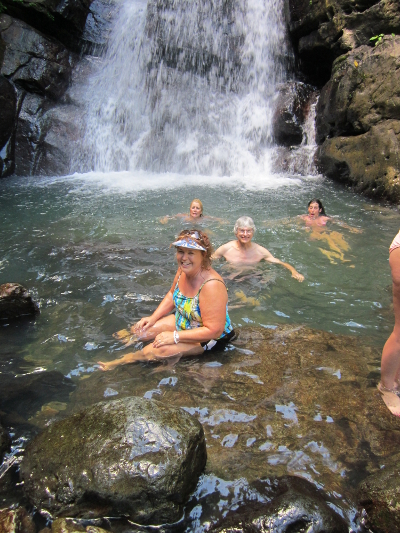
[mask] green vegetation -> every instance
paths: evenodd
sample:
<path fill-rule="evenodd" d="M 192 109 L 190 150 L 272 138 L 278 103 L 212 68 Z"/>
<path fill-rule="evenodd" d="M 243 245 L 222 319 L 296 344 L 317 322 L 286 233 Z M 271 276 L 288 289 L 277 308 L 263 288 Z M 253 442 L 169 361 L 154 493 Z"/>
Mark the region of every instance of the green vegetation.
<path fill-rule="evenodd" d="M 384 34 L 379 34 L 374 36 L 369 39 L 371 43 L 375 41 L 375 46 L 376 46 L 381 42 L 383 37 L 384 37 Z"/>
<path fill-rule="evenodd" d="M 5 11 L 7 10 L 6 6 L 4 6 L 0 1 L 0 14 Z"/>

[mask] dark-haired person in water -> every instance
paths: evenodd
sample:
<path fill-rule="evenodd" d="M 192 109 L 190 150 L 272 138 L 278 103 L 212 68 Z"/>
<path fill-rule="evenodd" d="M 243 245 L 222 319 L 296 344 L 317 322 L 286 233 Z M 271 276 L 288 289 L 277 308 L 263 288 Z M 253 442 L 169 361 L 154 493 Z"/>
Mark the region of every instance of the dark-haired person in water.
<path fill-rule="evenodd" d="M 223 350 L 226 345 L 235 335 L 227 310 L 228 296 L 224 281 L 218 273 L 211 268 L 212 246 L 207 235 L 203 232 L 195 230 L 184 230 L 179 234 L 178 239 L 171 244 L 176 247 L 176 257 L 178 264 L 178 269 L 170 290 L 152 315 L 141 319 L 129 331 L 123 329 L 114 336 L 129 345 L 137 341 L 153 341 L 141 350 L 127 354 L 123 357 L 109 362 L 98 362 L 102 370 L 110 370 L 117 366 L 138 361 L 161 360 L 176 356 L 201 355 L 204 351 Z"/>
<path fill-rule="evenodd" d="M 393 415 L 400 417 L 400 390 L 399 386 L 400 374 L 400 231 L 393 240 L 389 249 L 389 262 L 393 285 L 393 305 L 395 324 L 392 332 L 385 344 L 382 352 L 381 369 L 381 379 L 378 388 L 386 405 Z"/>
<path fill-rule="evenodd" d="M 327 257 L 332 264 L 336 264 L 338 259 L 343 262 L 347 262 L 351 260 L 345 259 L 344 252 L 350 251 L 350 247 L 342 234 L 336 231 L 331 231 L 327 228 L 327 224 L 334 223 L 354 233 L 361 233 L 362 230 L 350 226 L 343 222 L 327 216 L 322 202 L 318 198 L 314 198 L 307 203 L 308 214 L 300 215 L 299 218 L 305 222 L 306 227 L 311 229 L 310 239 L 324 241 L 329 245 L 329 251 L 319 247 L 321 252 Z"/>

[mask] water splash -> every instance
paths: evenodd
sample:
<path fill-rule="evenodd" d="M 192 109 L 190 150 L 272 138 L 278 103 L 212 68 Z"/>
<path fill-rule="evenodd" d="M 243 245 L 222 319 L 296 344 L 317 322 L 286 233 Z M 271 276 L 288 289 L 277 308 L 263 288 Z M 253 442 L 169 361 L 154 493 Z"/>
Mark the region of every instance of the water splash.
<path fill-rule="evenodd" d="M 240 0 L 233 2 L 218 0 L 175 0 L 161 4 L 152 0 L 122 0 L 110 37 L 109 46 L 101 67 L 91 80 L 88 90 L 87 128 L 81 154 L 81 170 L 111 171 L 138 170 L 219 176 L 238 176 L 268 172 L 270 167 L 271 129 L 273 104 L 276 86 L 286 79 L 291 56 L 286 40 L 282 0 Z"/>

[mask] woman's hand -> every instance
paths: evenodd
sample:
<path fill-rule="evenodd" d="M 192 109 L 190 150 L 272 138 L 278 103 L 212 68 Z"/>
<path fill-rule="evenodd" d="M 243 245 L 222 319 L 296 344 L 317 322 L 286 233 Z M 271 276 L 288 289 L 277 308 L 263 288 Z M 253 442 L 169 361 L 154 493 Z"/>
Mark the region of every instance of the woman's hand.
<path fill-rule="evenodd" d="M 175 343 L 174 336 L 174 332 L 166 331 L 161 333 L 156 336 L 153 342 L 153 347 L 155 348 L 159 348 L 163 346 L 176 344 Z"/>
<path fill-rule="evenodd" d="M 144 317 L 135 324 L 131 329 L 131 333 L 140 335 L 140 333 L 145 331 L 154 325 L 156 321 L 152 316 L 147 316 L 149 317 Z"/>

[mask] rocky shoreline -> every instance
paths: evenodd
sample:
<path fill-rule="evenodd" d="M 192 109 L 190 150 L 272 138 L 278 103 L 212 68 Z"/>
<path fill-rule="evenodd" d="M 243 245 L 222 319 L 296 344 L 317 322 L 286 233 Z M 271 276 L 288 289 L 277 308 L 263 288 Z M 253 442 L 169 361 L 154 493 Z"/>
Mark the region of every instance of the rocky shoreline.
<path fill-rule="evenodd" d="M 9 503 L 0 510 L 0 530 L 5 533 L 38 533 L 122 531 L 142 530 L 149 525 L 168 531 L 201 530 L 200 509 L 210 508 L 209 530 L 250 532 L 272 530 L 284 533 L 312 527 L 313 531 L 346 532 L 351 527 L 340 506 L 357 509 L 352 528 L 356 532 L 393 533 L 400 530 L 399 513 L 395 504 L 400 494 L 398 455 L 400 440 L 400 421 L 387 410 L 375 386 L 379 376 L 371 372 L 371 363 L 379 358 L 379 352 L 354 337 L 336 335 L 299 326 L 282 326 L 274 328 L 242 327 L 232 350 L 170 365 L 131 364 L 73 380 L 53 371 L 15 376 L 11 381 L 5 373 L 0 374 L 1 449 L 4 459 L 0 472 L 0 495 Z M 18 456 L 10 452 L 10 438 L 4 428 L 8 427 L 28 441 Z"/>

